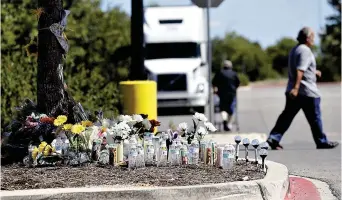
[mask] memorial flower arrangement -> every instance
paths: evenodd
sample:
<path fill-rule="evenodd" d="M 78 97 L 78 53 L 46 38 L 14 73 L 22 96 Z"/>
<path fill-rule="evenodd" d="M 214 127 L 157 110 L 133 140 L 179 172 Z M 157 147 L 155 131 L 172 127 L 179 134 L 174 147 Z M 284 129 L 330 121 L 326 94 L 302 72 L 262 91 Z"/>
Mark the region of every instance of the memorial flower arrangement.
<path fill-rule="evenodd" d="M 47 165 L 79 165 L 85 163 L 94 162 L 100 165 L 104 165 L 125 166 L 131 169 L 143 167 L 147 165 L 165 166 L 172 165 L 189 165 L 206 164 L 227 169 L 232 166 L 232 158 L 237 158 L 239 154 L 238 147 L 234 148 L 231 144 L 224 147 L 218 147 L 215 141 L 205 141 L 205 136 L 217 130 L 212 123 L 208 121 L 204 114 L 196 113 L 192 116 L 193 126 L 190 126 L 185 122 L 180 123 L 176 129 L 170 129 L 165 132 L 159 132 L 154 134 L 156 127 L 160 126 L 160 122 L 156 120 L 146 118 L 149 116 L 136 114 L 132 115 L 121 115 L 115 118 L 109 119 L 103 118 L 100 113 L 95 121 L 85 120 L 75 123 L 69 123 L 67 115 L 60 115 L 55 118 L 46 115 L 33 112 L 22 119 L 17 128 L 28 135 L 30 140 L 28 147 L 26 147 L 28 154 L 23 160 L 24 164 L 28 166 Z M 264 166 L 264 158 L 268 155 L 263 146 L 258 154 L 257 148 L 259 143 L 253 139 L 252 144 L 255 149 L 255 159 L 259 153 L 263 159 L 262 166 Z M 247 138 L 243 145 L 248 145 Z M 248 154 L 245 154 L 246 159 L 248 162 Z M 242 141 L 238 137 L 237 142 Z M 226 154 L 232 154 L 228 157 Z M 229 161 L 223 159 L 230 159 Z"/>
<path fill-rule="evenodd" d="M 160 126 L 160 122 L 156 120 L 152 119 L 153 120 L 149 120 L 147 115 L 141 115 L 135 114 L 131 116 L 129 115 L 121 115 L 116 119 L 107 124 L 111 124 L 108 128 L 108 134 L 113 137 L 114 140 L 117 140 L 122 141 L 130 138 L 131 136 L 136 135 L 141 139 L 142 139 L 145 132 L 154 132 L 155 128 L 155 127 Z"/>
<path fill-rule="evenodd" d="M 24 133 L 29 136 L 26 138 L 28 146 L 25 151 L 29 154 L 24 158 L 24 162 L 29 165 L 54 164 L 61 162 L 66 164 L 75 165 L 88 162 L 96 162 L 108 164 L 114 148 L 115 150 L 116 163 L 127 163 L 129 159 L 130 144 L 132 139 L 139 143 L 144 144 L 143 148 L 150 145 L 149 141 L 153 140 L 153 145 L 157 146 L 161 145 L 160 141 L 165 141 L 167 150 L 173 144 L 181 145 L 186 143 L 190 144 L 195 139 L 200 143 L 208 133 L 216 131 L 216 129 L 207 119 L 204 114 L 199 113 L 195 113 L 193 117 L 193 127 L 189 127 L 185 122 L 179 124 L 177 130 L 170 129 L 165 132 L 154 133 L 156 127 L 160 126 L 160 122 L 154 119 L 148 119 L 148 116 L 143 114 L 125 115 L 119 115 L 118 117 L 109 119 L 103 118 L 102 112 L 98 112 L 94 121 L 85 120 L 74 123 L 69 123 L 67 115 L 60 115 L 54 118 L 45 114 L 32 112 L 25 117 L 23 115 L 20 122 L 15 122 L 22 134 Z M 158 138 L 159 143 L 155 143 L 154 138 Z M 16 134 L 13 128 L 11 134 Z M 156 146 L 154 152 L 159 152 Z"/>
<path fill-rule="evenodd" d="M 24 162 L 29 165 L 30 159 L 35 165 L 40 164 L 51 164 L 60 159 L 71 160 L 73 164 L 78 164 L 91 161 L 93 157 L 94 157 L 93 161 L 97 161 L 101 157 L 99 152 L 107 149 L 114 143 L 121 143 L 125 140 L 127 140 L 132 137 L 136 137 L 142 139 L 145 132 L 153 132 L 157 126 L 160 126 L 160 122 L 156 120 L 151 120 L 147 119 L 147 115 L 121 115 L 114 119 L 107 119 L 100 116 L 96 122 L 92 122 L 88 120 L 73 124 L 67 123 L 68 119 L 66 115 L 61 115 L 56 118 L 49 117 L 43 114 L 41 115 L 36 115 L 33 113 L 29 116 L 28 116 L 25 122 L 26 127 L 37 127 L 41 123 L 48 124 L 52 128 L 48 130 L 52 132 L 53 138 L 47 141 L 42 137 L 39 138 L 39 143 L 33 141 L 29 147 L 29 156 L 25 157 Z M 97 156 L 93 156 L 92 157 L 93 151 L 97 151 Z M 56 160 L 51 161 L 50 157 L 56 157 Z M 94 148 L 94 142 L 99 145 Z M 45 159 L 50 160 L 43 162 L 39 162 Z"/>
<path fill-rule="evenodd" d="M 209 132 L 213 132 L 217 131 L 217 130 L 211 122 L 209 122 L 204 114 L 196 112 L 193 116 L 192 120 L 193 122 L 193 127 L 189 128 L 187 123 L 184 122 L 179 124 L 177 129 L 179 133 L 180 133 L 182 137 L 185 137 L 189 144 L 196 138 L 200 143 Z"/>

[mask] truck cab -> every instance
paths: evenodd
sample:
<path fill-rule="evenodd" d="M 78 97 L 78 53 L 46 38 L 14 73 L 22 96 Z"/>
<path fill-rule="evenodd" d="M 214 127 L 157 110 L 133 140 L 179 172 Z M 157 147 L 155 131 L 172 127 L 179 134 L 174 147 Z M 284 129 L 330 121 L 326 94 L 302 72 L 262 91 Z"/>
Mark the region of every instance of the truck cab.
<path fill-rule="evenodd" d="M 197 6 L 176 6 L 172 7 L 150 7 L 145 9 L 145 22 L 144 26 L 145 42 L 145 66 L 150 79 L 157 81 L 158 99 L 158 107 L 184 107 L 195 108 L 200 111 L 204 111 L 205 106 L 208 104 L 208 66 L 207 61 L 206 20 L 205 11 Z"/>

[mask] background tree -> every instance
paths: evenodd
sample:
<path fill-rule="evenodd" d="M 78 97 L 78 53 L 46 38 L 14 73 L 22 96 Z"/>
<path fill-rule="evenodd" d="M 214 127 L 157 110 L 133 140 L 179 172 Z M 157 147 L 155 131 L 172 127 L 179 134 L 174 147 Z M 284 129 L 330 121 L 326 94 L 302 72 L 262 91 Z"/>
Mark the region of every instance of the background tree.
<path fill-rule="evenodd" d="M 271 60 L 272 64 L 272 68 L 282 75 L 285 76 L 287 75 L 288 59 L 289 52 L 290 52 L 293 47 L 297 44 L 297 41 L 296 41 L 291 38 L 289 38 L 285 37 L 280 40 L 275 43 L 277 44 L 267 47 L 266 52 L 269 57 Z"/>
<path fill-rule="evenodd" d="M 77 102 L 81 102 L 84 108 L 93 112 L 102 107 L 106 118 L 118 114 L 119 98 L 118 82 L 127 78 L 128 74 L 128 66 L 130 66 L 129 50 L 130 40 L 130 17 L 116 6 L 105 11 L 100 10 L 100 0 L 78 0 L 73 2 L 68 19 L 66 33 L 70 47 L 69 51 L 62 63 L 64 68 L 64 80 L 67 84 L 69 92 Z M 37 92 L 36 88 L 37 60 L 33 53 L 30 57 L 26 51 L 26 45 L 35 43 L 34 38 L 38 36 L 37 26 L 39 21 L 32 11 L 38 8 L 37 1 L 27 0 L 1 1 L 1 65 L 1 125 L 3 129 L 13 118 L 14 108 L 18 106 L 27 98 L 37 101 L 36 96 Z M 274 59 L 283 57 L 291 41 L 283 38 L 276 44 L 264 51 L 259 44 L 249 40 L 235 33 L 228 33 L 222 38 L 214 38 L 213 43 L 213 68 L 214 72 L 220 69 L 223 59 L 229 59 L 233 61 L 235 69 L 239 72 L 239 76 L 247 83 L 248 79 L 253 81 L 279 77 L 275 69 L 279 68 Z M 322 81 L 340 80 L 341 66 L 341 35 L 340 22 L 341 12 L 340 1 L 330 0 L 330 4 L 335 8 L 336 14 L 328 18 L 326 31 L 322 36 L 321 52 L 318 52 L 317 63 L 318 67 L 323 73 Z M 34 49 L 35 45 L 29 45 Z M 121 47 L 121 52 L 117 51 Z"/>
<path fill-rule="evenodd" d="M 328 0 L 328 3 L 335 9 L 335 14 L 331 15 L 332 16 L 327 17 L 327 22 L 325 26 L 325 33 L 321 35 L 321 53 L 322 55 L 321 60 L 318 60 L 319 67 L 322 72 L 322 76 L 321 81 L 340 81 L 341 79 L 341 0 Z"/>
<path fill-rule="evenodd" d="M 65 71 L 66 81 L 70 92 L 76 100 L 82 103 L 86 109 L 95 110 L 102 108 L 106 117 L 112 116 L 118 113 L 119 99 L 119 92 L 118 83 L 128 77 L 130 60 L 126 59 L 119 62 L 115 61 L 114 54 L 117 49 L 130 44 L 130 17 L 118 8 L 113 8 L 105 12 L 100 9 L 100 0 L 90 1 L 86 0 L 75 1 L 72 7 L 70 17 L 68 20 L 68 28 L 70 29 L 67 33 L 70 45 L 70 51 L 67 57 Z"/>
<path fill-rule="evenodd" d="M 26 98 L 36 101 L 36 78 L 37 72 L 36 61 L 36 57 L 32 56 L 33 57 L 28 56 L 25 50 L 25 46 L 31 42 L 33 42 L 34 37 L 38 35 L 37 24 L 38 22 L 36 18 L 32 13 L 32 10 L 37 8 L 37 1 L 24 0 L 20 2 L 16 1 L 11 3 L 9 2 L 2 2 L 1 5 L 1 54 L 1 122 L 2 129 L 8 122 L 13 119 L 13 109 L 17 106 Z"/>
<path fill-rule="evenodd" d="M 70 93 L 77 102 L 81 102 L 84 108 L 93 112 L 101 108 L 103 109 L 105 117 L 110 117 L 118 113 L 119 97 L 118 82 L 127 78 L 128 73 L 129 59 L 124 60 L 120 62 L 114 62 L 112 56 L 116 49 L 122 46 L 130 45 L 130 17 L 118 8 L 113 8 L 107 11 L 100 10 L 100 0 L 89 1 L 85 0 L 79 0 L 74 2 L 71 8 L 71 12 L 68 18 L 68 24 L 65 32 L 69 41 L 70 48 L 65 60 L 63 60 L 64 68 L 64 79 L 68 86 Z M 36 103 L 36 89 L 37 61 L 36 57 L 27 55 L 25 48 L 38 34 L 37 25 L 37 19 L 32 11 L 38 8 L 37 1 L 23 0 L 22 1 L 6 2 L 1 2 L 1 18 L 2 26 L 1 31 L 2 35 L 1 40 L 2 47 L 1 52 L 2 71 L 1 72 L 1 125 L 3 129 L 13 118 L 14 108 L 18 106 L 27 98 L 31 99 Z"/>
<path fill-rule="evenodd" d="M 253 81 L 266 79 L 267 78 L 275 78 L 279 75 L 272 69 L 271 62 L 269 58 L 265 52 L 258 43 L 252 42 L 248 40 L 248 39 L 233 32 L 234 33 L 227 33 L 223 39 L 217 38 L 213 39 L 213 70 L 216 71 L 220 69 L 223 60 L 228 59 L 232 61 L 234 66 L 234 69 L 241 74 L 244 74 L 248 76 L 249 80 Z"/>

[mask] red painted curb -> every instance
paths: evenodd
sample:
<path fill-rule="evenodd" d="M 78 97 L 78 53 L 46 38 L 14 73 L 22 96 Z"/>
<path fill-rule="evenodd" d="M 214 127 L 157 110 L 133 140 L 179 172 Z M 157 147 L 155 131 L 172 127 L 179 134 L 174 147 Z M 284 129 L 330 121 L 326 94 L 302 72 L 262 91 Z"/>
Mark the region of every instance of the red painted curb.
<path fill-rule="evenodd" d="M 312 182 L 306 179 L 298 177 L 291 177 L 289 178 L 290 184 L 289 192 L 285 198 L 285 200 L 321 200 L 319 192 L 315 186 Z"/>

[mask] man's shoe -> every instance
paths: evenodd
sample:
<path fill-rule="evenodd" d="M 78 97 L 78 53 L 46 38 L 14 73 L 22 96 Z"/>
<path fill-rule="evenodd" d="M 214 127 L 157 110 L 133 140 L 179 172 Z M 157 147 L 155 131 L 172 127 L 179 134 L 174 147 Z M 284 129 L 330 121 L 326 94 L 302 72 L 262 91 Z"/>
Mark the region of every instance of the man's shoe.
<path fill-rule="evenodd" d="M 317 149 L 331 149 L 336 147 L 340 144 L 337 142 L 328 142 L 326 143 L 322 143 L 324 144 L 317 145 Z"/>
<path fill-rule="evenodd" d="M 225 131 L 231 131 L 231 130 L 228 126 L 228 121 L 223 121 L 224 132 Z"/>
<path fill-rule="evenodd" d="M 273 151 L 274 150 L 283 150 L 283 148 L 279 143 L 278 141 L 272 139 L 268 139 L 267 142 Z"/>

